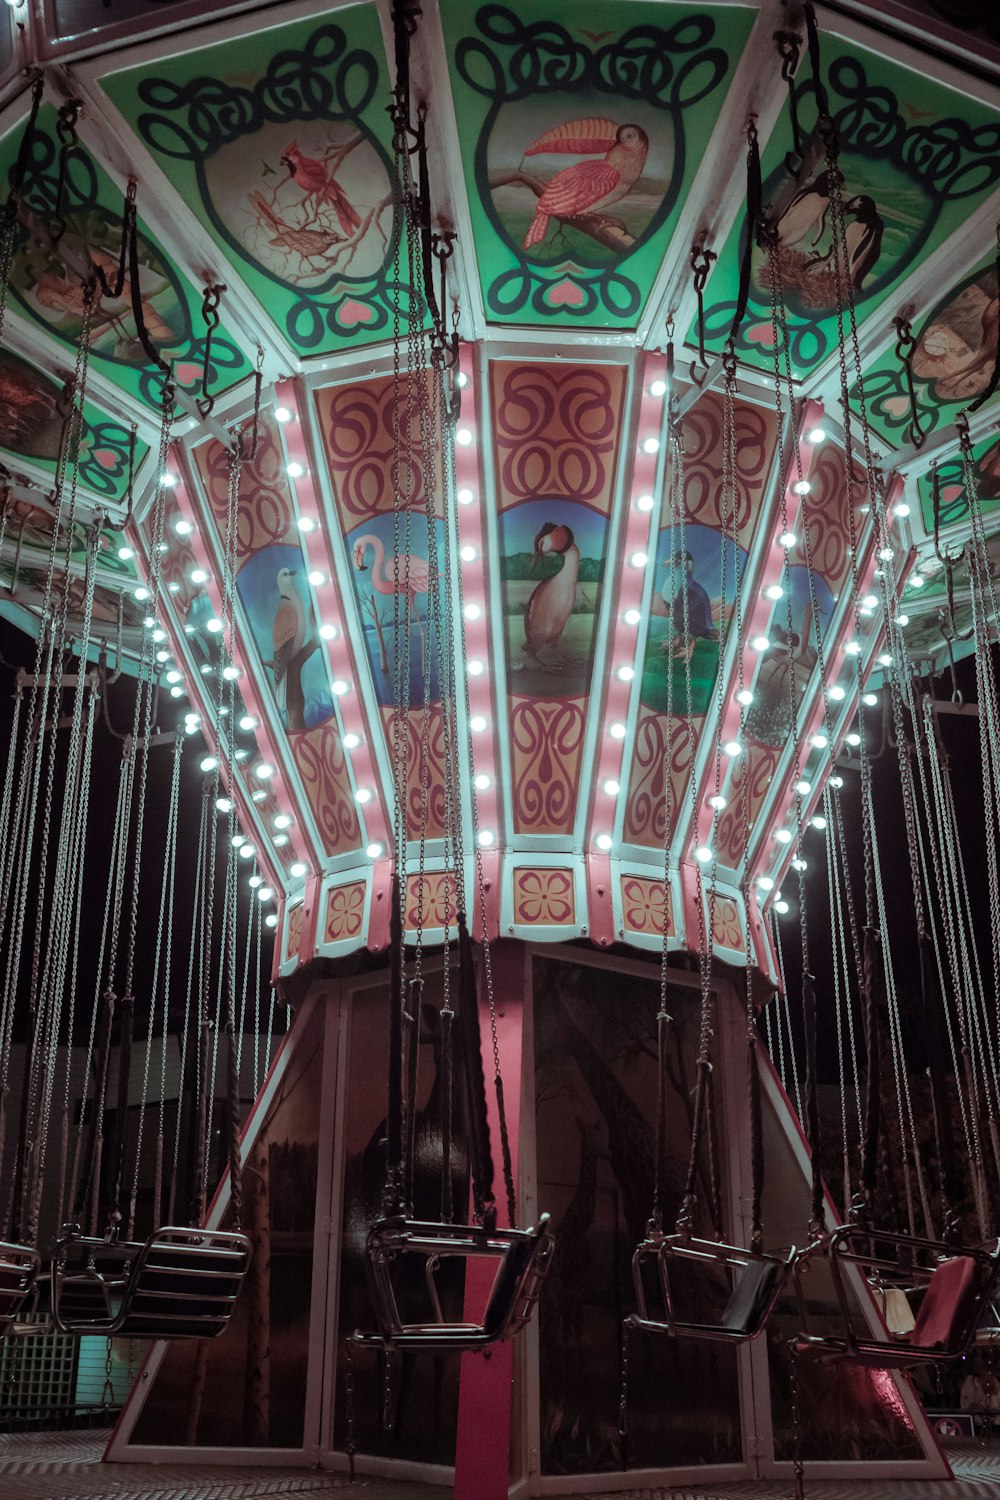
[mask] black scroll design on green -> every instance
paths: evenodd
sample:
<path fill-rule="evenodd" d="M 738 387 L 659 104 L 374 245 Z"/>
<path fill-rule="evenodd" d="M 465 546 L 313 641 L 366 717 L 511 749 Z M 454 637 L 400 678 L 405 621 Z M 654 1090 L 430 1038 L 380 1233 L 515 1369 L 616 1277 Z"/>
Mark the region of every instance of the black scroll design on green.
<path fill-rule="evenodd" d="M 79 481 L 94 493 L 104 497 L 119 498 L 126 488 L 129 466 L 130 432 L 112 420 L 103 420 L 92 424 L 87 422 L 77 461 Z M 94 456 L 99 452 L 113 457 L 113 462 L 101 462 Z M 102 559 L 102 564 L 106 565 L 106 559 Z"/>
<path fill-rule="evenodd" d="M 35 322 L 73 349 L 77 344 L 81 325 L 83 296 L 78 273 L 62 262 L 60 247 L 66 247 L 77 258 L 98 261 L 112 277 L 120 252 L 122 227 L 120 210 L 110 210 L 100 199 L 97 169 L 87 151 L 76 145 L 67 153 L 65 193 L 62 214 L 67 226 L 58 246 L 49 245 L 22 225 L 15 247 L 11 289 L 22 310 Z M 193 328 L 186 289 L 175 267 L 140 230 L 137 238 L 140 279 L 144 271 L 157 290 L 143 289 L 143 308 L 148 330 L 155 346 L 173 363 L 203 367 L 206 341 Z M 158 409 L 161 399 L 162 375 L 148 360 L 136 335 L 127 333 L 127 317 L 98 289 L 91 329 L 91 357 L 119 368 L 133 368 L 139 375 L 139 397 Z M 55 217 L 58 193 L 58 141 L 42 127 L 35 134 L 24 183 L 24 205 L 45 225 Z M 246 369 L 242 351 L 216 331 L 211 344 L 210 384 L 236 377 Z M 99 347 L 102 333 L 116 335 L 112 348 Z M 52 311 L 53 317 L 45 317 L 38 303 Z"/>
<path fill-rule="evenodd" d="M 982 197 L 1000 181 L 1000 124 L 971 125 L 957 115 L 922 124 L 908 124 L 895 93 L 888 87 L 871 83 L 860 59 L 843 54 L 832 61 L 827 79 L 832 111 L 838 131 L 845 175 L 850 176 L 850 157 L 888 164 L 904 174 L 926 199 L 926 214 L 901 254 L 865 282 L 855 296 L 858 306 L 882 295 L 915 265 L 932 235 L 945 205 Z M 799 312 L 788 319 L 790 354 L 795 367 L 806 370 L 830 353 L 833 330 L 821 326 L 836 315 L 832 308 L 812 317 Z M 732 300 L 715 304 L 706 311 L 706 336 L 715 342 L 727 336 L 736 302 Z M 751 289 L 750 322 L 771 317 L 764 272 L 760 273 Z M 816 117 L 815 89 L 811 77 L 796 85 L 796 107 L 802 121 Z M 783 164 L 770 174 L 764 184 L 765 202 L 788 183 Z M 759 353 L 759 347 L 746 337 L 747 323 L 736 345 L 741 351 Z"/>
<path fill-rule="evenodd" d="M 141 81 L 137 93 L 146 110 L 138 116 L 137 131 L 153 152 L 193 165 L 202 202 L 216 232 L 239 259 L 251 262 L 257 272 L 293 294 L 296 299 L 285 315 L 285 333 L 296 346 L 308 350 L 320 346 L 327 331 L 345 339 L 356 335 L 362 325 L 347 328 L 337 321 L 337 311 L 347 297 L 365 302 L 373 315 L 362 327 L 368 334 L 385 328 L 397 302 L 404 317 L 409 307 L 409 289 L 390 281 L 391 247 L 376 274 L 356 278 L 336 268 L 321 282 L 307 289 L 251 256 L 216 209 L 207 180 L 206 164 L 220 150 L 269 123 L 296 126 L 313 121 L 350 122 L 377 154 L 391 182 L 392 166 L 383 148 L 361 117 L 378 95 L 380 68 L 371 53 L 349 46 L 345 32 L 335 24 L 323 24 L 312 33 L 303 48 L 278 51 L 269 61 L 265 74 L 252 85 L 242 85 L 210 76 L 199 76 L 184 85 L 155 75 Z M 394 221 L 389 244 L 395 244 L 399 226 Z M 327 300 L 335 287 L 341 294 Z"/>
<path fill-rule="evenodd" d="M 554 310 L 544 299 L 552 281 L 544 266 L 532 261 L 507 231 L 495 207 L 489 181 L 488 146 L 502 108 L 530 98 L 591 90 L 616 101 L 633 100 L 660 111 L 673 128 L 674 158 L 667 191 L 646 227 L 620 259 L 634 255 L 668 220 L 684 184 L 686 161 L 684 110 L 707 98 L 721 83 L 730 65 L 726 49 L 712 45 L 716 23 L 706 15 L 689 15 L 668 28 L 649 24 L 633 27 L 616 39 L 594 49 L 574 39 L 568 30 L 552 20 L 528 24 L 503 5 L 483 5 L 474 18 L 480 34 L 459 40 L 454 57 L 460 77 L 471 89 L 491 102 L 475 145 L 474 168 L 477 191 L 494 230 L 516 256 L 518 264 L 495 279 L 487 292 L 487 306 L 494 314 L 513 316 L 528 307 L 537 314 L 552 317 Z M 586 267 L 587 257 L 573 252 L 574 269 L 563 274 L 582 292 L 582 301 L 570 311 L 583 320 L 600 310 L 622 320 L 636 316 L 642 303 L 642 289 L 615 265 Z"/>

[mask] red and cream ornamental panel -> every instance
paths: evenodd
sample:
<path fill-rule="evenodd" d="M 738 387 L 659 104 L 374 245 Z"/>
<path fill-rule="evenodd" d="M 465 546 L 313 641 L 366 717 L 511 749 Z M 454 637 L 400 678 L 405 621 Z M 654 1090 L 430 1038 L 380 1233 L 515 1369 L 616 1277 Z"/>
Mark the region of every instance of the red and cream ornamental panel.
<path fill-rule="evenodd" d="M 673 539 L 666 496 L 667 474 L 656 508 L 656 525 L 650 548 L 652 568 L 641 649 L 628 789 L 621 822 L 621 843 L 662 851 L 667 833 L 665 767 L 669 776 L 671 841 L 680 850 L 691 836 L 691 758 L 701 756 L 697 808 L 714 788 L 714 752 L 720 659 L 726 625 L 734 612 L 735 569 L 729 501 L 723 494 L 722 461 L 723 397 L 712 389 L 703 393 L 682 422 L 685 449 L 683 527 L 678 523 Z M 755 589 L 760 557 L 752 555 L 774 462 L 776 431 L 773 413 L 740 400 L 736 407 L 736 518 L 743 590 L 749 594 Z M 691 683 L 690 728 L 686 708 L 688 676 Z M 722 598 L 724 554 L 726 597 Z"/>
<path fill-rule="evenodd" d="M 310 835 L 309 870 L 322 869 L 331 858 L 360 851 L 363 835 L 351 784 L 336 703 L 337 691 L 326 660 L 309 560 L 302 541 L 315 518 L 297 504 L 290 483 L 304 466 L 286 459 L 274 409 L 261 412 L 259 441 L 253 461 L 241 467 L 236 562 L 236 588 L 249 681 L 272 732 L 276 773 L 281 776 L 297 823 Z M 228 496 L 228 459 L 222 446 L 211 439 L 194 450 L 193 459 L 215 527 L 216 569 L 220 566 Z M 205 586 L 218 592 L 217 571 Z"/>

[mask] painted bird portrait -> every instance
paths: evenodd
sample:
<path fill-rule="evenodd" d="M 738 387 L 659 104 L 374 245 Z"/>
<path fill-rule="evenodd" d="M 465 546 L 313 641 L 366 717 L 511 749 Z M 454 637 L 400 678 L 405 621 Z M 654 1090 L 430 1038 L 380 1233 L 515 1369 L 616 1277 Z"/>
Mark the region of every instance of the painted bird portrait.
<path fill-rule="evenodd" d="M 296 139 L 283 149 L 280 159 L 289 176 L 302 191 L 307 215 L 302 227 L 319 224 L 324 209 L 329 207 L 335 215 L 344 236 L 348 236 L 360 227 L 361 219 L 329 165 L 322 160 L 306 155 L 301 149 Z"/>
<path fill-rule="evenodd" d="M 297 570 L 283 566 L 278 570 L 275 582 L 277 597 L 272 631 L 273 651 L 271 660 L 264 664 L 271 667 L 274 675 L 276 701 L 286 727 L 290 732 L 307 728 L 305 713 L 306 702 L 302 678 L 305 665 L 309 658 L 318 648 L 319 642 L 311 609 L 307 608 L 296 582 Z"/>
<path fill-rule="evenodd" d="M 717 633 L 713 617 L 711 598 L 694 576 L 695 561 L 691 552 L 685 551 L 683 555 L 663 564 L 670 569 L 670 575 L 662 587 L 662 597 L 673 628 L 673 637 L 663 646 L 674 655 L 691 660 L 698 639 L 714 639 Z"/>
<path fill-rule="evenodd" d="M 625 220 L 607 212 L 633 192 L 643 175 L 650 145 L 646 131 L 639 124 L 592 117 L 563 123 L 538 135 L 525 149 L 523 158 L 568 155 L 585 158 L 556 171 L 546 182 L 524 169 L 490 185 L 497 186 L 517 179 L 537 194 L 533 217 L 521 244 L 526 251 L 542 245 L 570 225 L 610 249 L 625 250 L 634 243 L 634 236 Z"/>
<path fill-rule="evenodd" d="M 576 605 L 580 562 L 580 551 L 570 527 L 549 522 L 540 529 L 534 540 L 535 561 L 554 554 L 563 560 L 559 571 L 540 582 L 531 593 L 524 610 L 524 652 L 542 669 L 549 672 L 557 672 L 580 663 L 560 648 L 560 640 Z"/>

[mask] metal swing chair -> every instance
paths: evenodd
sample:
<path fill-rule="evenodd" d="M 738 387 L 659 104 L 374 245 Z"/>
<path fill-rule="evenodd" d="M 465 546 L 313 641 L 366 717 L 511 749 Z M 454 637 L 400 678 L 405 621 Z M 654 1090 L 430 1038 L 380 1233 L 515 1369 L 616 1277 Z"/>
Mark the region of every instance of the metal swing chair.
<path fill-rule="evenodd" d="M 467 1089 L 470 1158 L 478 1221 L 469 1225 L 414 1219 L 401 1210 L 378 1219 L 367 1236 L 366 1270 L 377 1332 L 354 1332 L 351 1342 L 361 1346 L 394 1348 L 401 1351 L 441 1353 L 474 1351 L 513 1337 L 526 1325 L 540 1293 L 554 1245 L 545 1213 L 534 1228 L 498 1228 L 492 1194 L 492 1163 L 471 945 L 464 914 L 459 912 L 459 1021 L 462 1035 Z M 399 1065 L 392 1068 L 388 1130 L 387 1190 L 403 1181 L 401 1100 L 403 1031 L 401 1007 L 402 989 L 396 958 L 402 959 L 402 932 L 396 879 L 392 891 L 393 1031 L 401 1046 L 392 1048 Z M 437 1277 L 445 1261 L 495 1260 L 497 1270 L 479 1323 L 450 1318 L 444 1309 Z M 406 1256 L 422 1257 L 429 1315 L 416 1319 L 402 1309 L 398 1286 L 401 1263 Z M 443 1183 L 450 1179 L 449 1149 L 446 1143 L 442 1167 Z M 450 1015 L 444 1013 L 444 1048 L 450 1048 Z M 418 1044 L 411 1031 L 410 1049 Z"/>
<path fill-rule="evenodd" d="M 175 1340 L 216 1338 L 227 1329 L 249 1267 L 252 1245 L 239 1226 L 241 1200 L 234 1021 L 235 939 L 232 893 L 236 876 L 234 852 L 230 836 L 220 960 L 227 974 L 226 1054 L 229 1077 L 229 1165 L 235 1230 L 199 1228 L 205 1212 L 204 1144 L 209 1035 L 208 1006 L 216 828 L 208 810 L 218 791 L 218 756 L 214 781 L 205 788 L 195 892 L 194 940 L 204 943 L 199 1011 L 199 1099 L 192 1130 L 193 1182 L 191 1226 L 170 1225 L 157 1228 L 142 1242 L 131 1239 L 134 1208 L 129 1212 L 126 1238 L 120 1238 L 133 1026 L 132 982 L 141 855 L 142 808 L 153 727 L 153 672 L 150 658 L 146 677 L 141 673 L 132 732 L 124 744 L 119 807 L 136 805 L 135 853 L 124 992 L 121 1005 L 115 1130 L 112 1145 L 112 1203 L 104 1238 L 70 1225 L 54 1246 L 51 1269 L 52 1324 L 59 1333 Z M 115 996 L 112 987 L 124 890 L 127 828 L 119 828 L 107 986 L 103 1001 L 103 1034 L 98 1067 L 90 1216 L 92 1226 L 96 1218 Z M 160 922 L 165 912 L 167 883 L 176 862 L 182 736 L 176 736 L 166 860 Z M 153 612 L 159 584 L 158 541 L 163 532 L 165 501 L 161 486 L 154 507 L 151 582 Z M 160 470 L 164 467 L 173 389 L 165 378 Z M 233 515 L 227 536 L 227 580 L 235 530 Z M 236 471 L 239 459 L 235 452 L 230 463 Z M 230 809 L 230 835 L 236 830 Z"/>

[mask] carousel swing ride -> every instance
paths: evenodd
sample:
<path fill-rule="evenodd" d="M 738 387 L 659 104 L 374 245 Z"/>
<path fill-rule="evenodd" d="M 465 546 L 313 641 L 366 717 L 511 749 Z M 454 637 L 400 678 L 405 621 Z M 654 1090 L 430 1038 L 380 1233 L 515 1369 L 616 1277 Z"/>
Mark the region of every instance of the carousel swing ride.
<path fill-rule="evenodd" d="M 0 1335 L 15 1364 L 32 1339 L 143 1340 L 149 1352 L 107 1456 L 296 1448 L 336 1467 L 455 1475 L 456 1495 L 571 1490 L 576 1476 L 784 1473 L 943 1472 L 906 1370 L 940 1371 L 992 1346 L 1000 1180 L 1000 979 L 1000 707 L 994 675 L 996 446 L 1000 54 L 971 86 L 971 43 L 944 26 L 900 35 L 808 3 L 579 6 L 377 3 L 157 7 L 157 15 L 21 0 L 2 78 L 0 272 L 0 610 L 34 637 L 34 661 L 17 675 L 0 803 Z M 943 725 L 978 719 L 990 939 L 987 946 Z M 109 739 L 120 760 L 107 869 L 92 870 L 95 766 Z M 265 921 L 275 936 L 271 979 L 292 1020 L 270 1067 L 272 1022 L 249 997 Z M 831 1037 L 839 1076 L 840 1154 L 821 1135 L 822 1052 Z M 164 849 L 150 848 L 151 761 L 172 751 Z M 879 779 L 894 762 L 905 837 L 895 848 Z M 186 828 L 183 785 L 198 735 L 201 818 Z M 829 907 L 832 967 L 815 975 L 817 909 Z M 956 663 L 974 654 L 977 704 L 962 704 Z M 119 678 L 132 694 L 130 728 L 114 729 Z"/>

